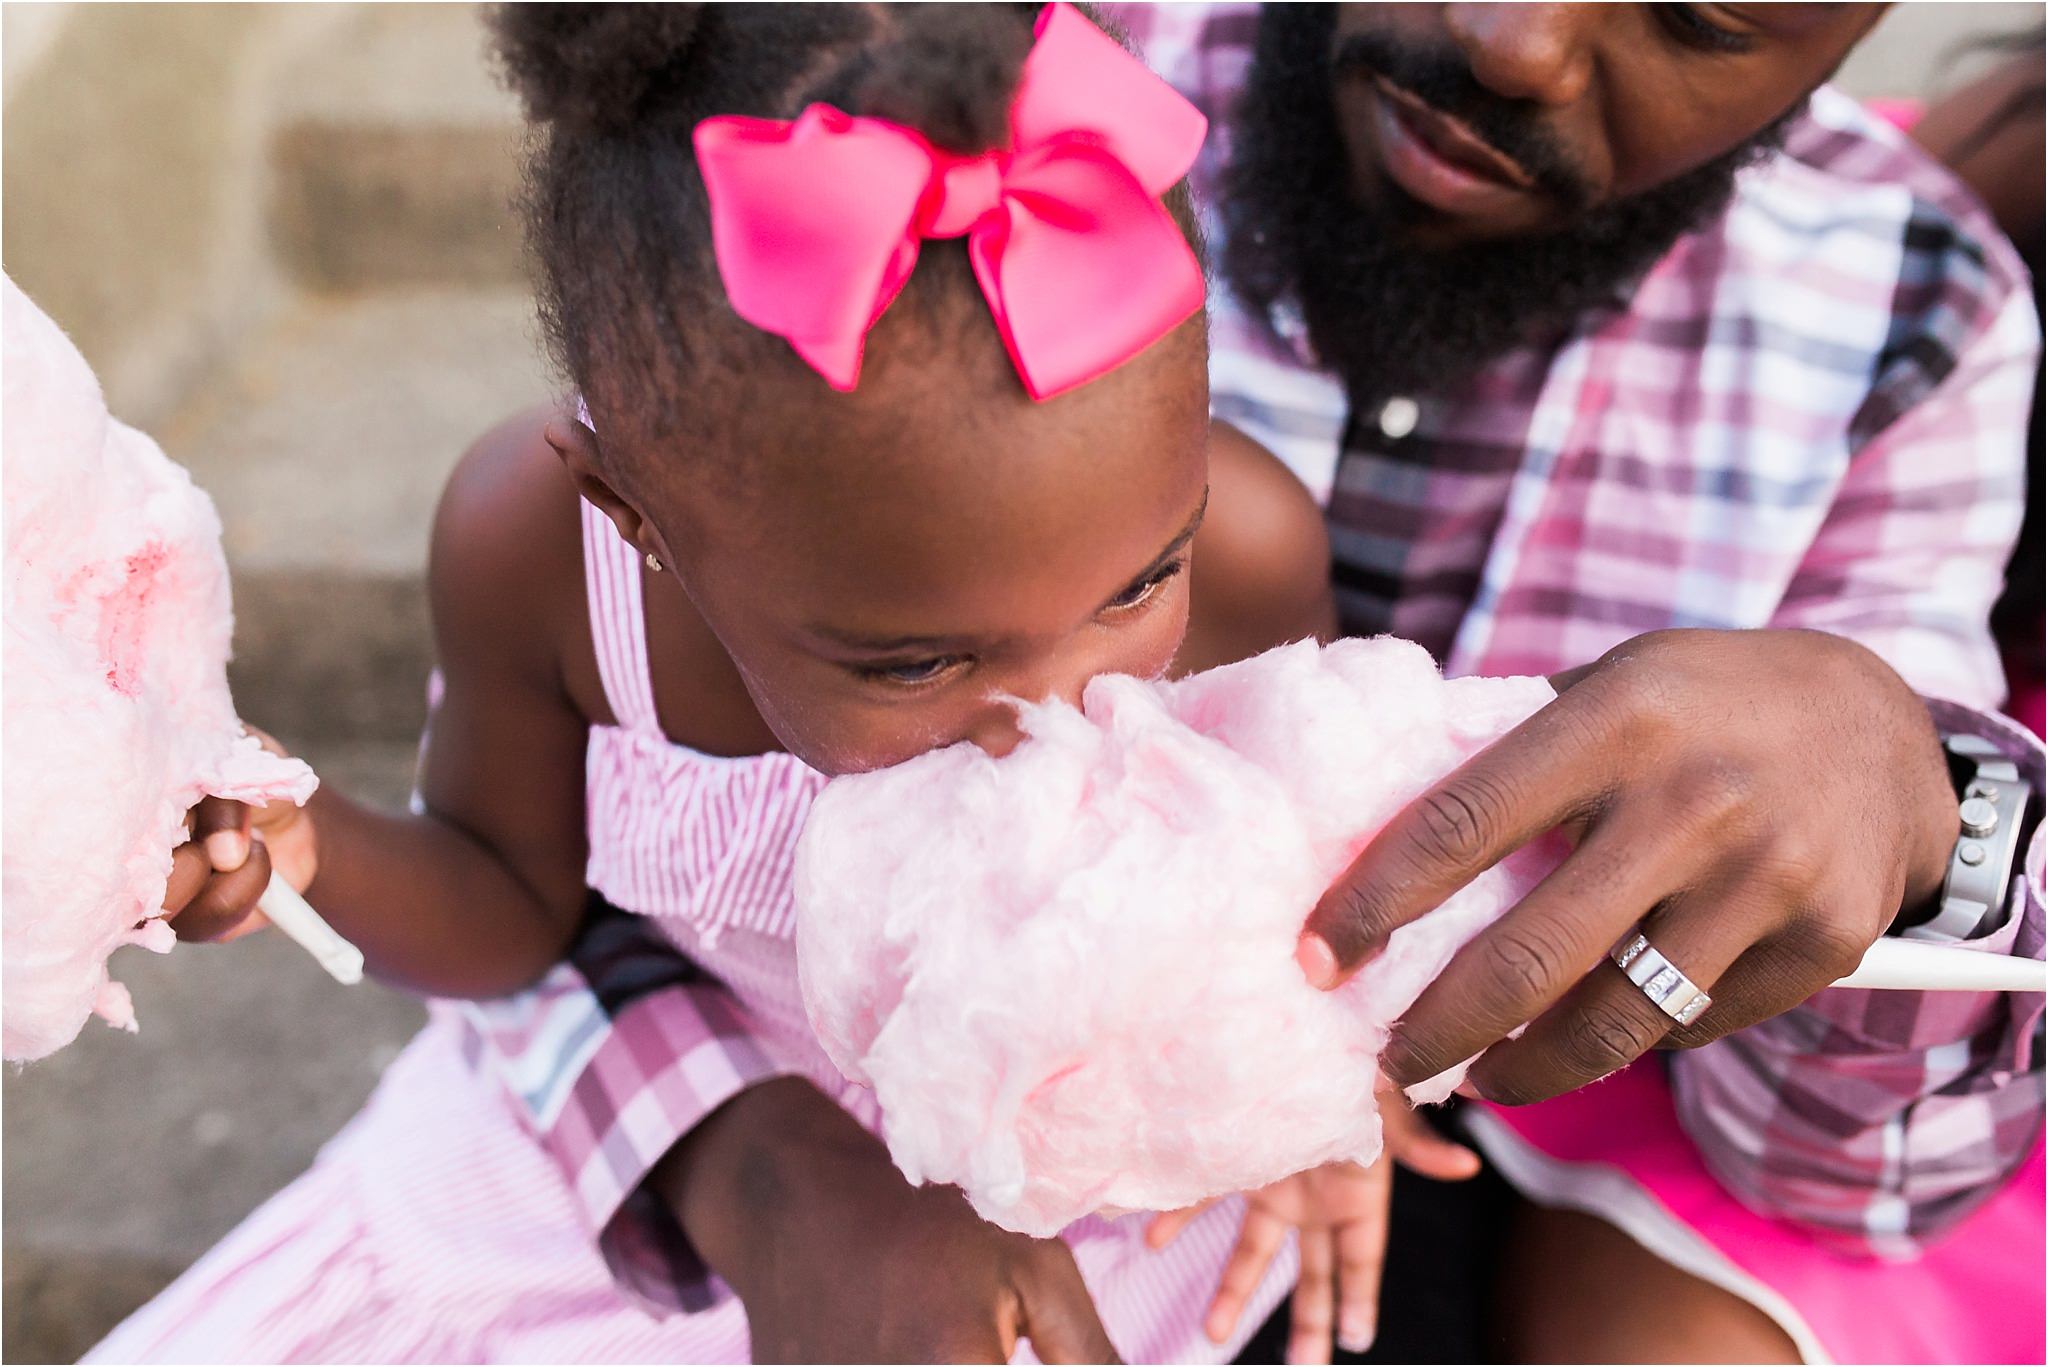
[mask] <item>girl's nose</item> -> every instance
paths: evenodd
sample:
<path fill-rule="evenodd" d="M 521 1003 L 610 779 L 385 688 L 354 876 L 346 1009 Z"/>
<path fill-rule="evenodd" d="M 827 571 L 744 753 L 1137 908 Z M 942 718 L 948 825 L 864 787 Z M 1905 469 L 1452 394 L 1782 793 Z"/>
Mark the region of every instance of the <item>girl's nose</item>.
<path fill-rule="evenodd" d="M 1601 4 L 1450 4 L 1444 8 L 1446 26 L 1466 57 L 1475 78 L 1499 96 L 1555 107 L 1571 105 L 1586 93 L 1593 67 L 1590 33 Z"/>
<path fill-rule="evenodd" d="M 1023 737 L 1014 709 L 1000 700 L 1003 695 L 1034 701 L 1056 698 L 1078 708 L 1088 682 L 1100 674 L 1132 670 L 1133 663 L 1108 652 L 1074 649 L 1034 670 L 1019 671 L 991 684 L 991 693 L 969 727 L 968 737 L 988 753 L 1000 757 L 1010 752 Z"/>
<path fill-rule="evenodd" d="M 1000 758 L 1010 753 L 1024 737 L 1013 710 L 1005 706 L 989 708 L 976 722 L 968 736 L 975 744 L 993 757 Z"/>

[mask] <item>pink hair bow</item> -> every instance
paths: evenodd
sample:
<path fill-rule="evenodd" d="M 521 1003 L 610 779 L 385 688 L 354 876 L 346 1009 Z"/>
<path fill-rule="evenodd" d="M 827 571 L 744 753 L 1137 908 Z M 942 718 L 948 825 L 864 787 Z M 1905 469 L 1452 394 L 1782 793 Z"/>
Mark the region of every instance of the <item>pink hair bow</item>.
<path fill-rule="evenodd" d="M 857 385 L 865 336 L 911 275 L 923 239 L 968 236 L 971 265 L 1017 371 L 1033 399 L 1045 400 L 1114 369 L 1172 329 L 1203 303 L 1200 265 L 1159 198 L 1192 164 L 1207 129 L 1204 115 L 1070 6 L 1056 2 L 1043 11 L 1010 114 L 1010 146 L 971 158 L 946 154 L 903 125 L 812 104 L 794 122 L 721 115 L 699 123 L 693 141 L 711 205 L 714 251 L 732 307 L 748 323 L 783 337 L 835 390 L 850 391 Z"/>

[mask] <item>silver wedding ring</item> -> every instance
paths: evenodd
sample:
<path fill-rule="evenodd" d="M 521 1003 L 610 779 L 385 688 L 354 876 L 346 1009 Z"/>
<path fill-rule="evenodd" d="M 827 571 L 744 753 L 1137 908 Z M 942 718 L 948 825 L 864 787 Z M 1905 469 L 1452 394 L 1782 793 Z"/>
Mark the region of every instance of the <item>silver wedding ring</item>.
<path fill-rule="evenodd" d="M 1678 1025 L 1690 1025 L 1711 1005 L 1711 996 L 1695 984 L 1674 964 L 1652 946 L 1644 935 L 1636 933 L 1615 947 L 1610 954 L 1611 959 L 1646 996 Z"/>

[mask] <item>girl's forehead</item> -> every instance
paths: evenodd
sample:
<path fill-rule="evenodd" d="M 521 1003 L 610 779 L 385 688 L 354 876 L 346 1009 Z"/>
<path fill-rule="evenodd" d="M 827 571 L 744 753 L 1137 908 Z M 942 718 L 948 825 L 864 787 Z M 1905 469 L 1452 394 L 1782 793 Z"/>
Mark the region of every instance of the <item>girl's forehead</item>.
<path fill-rule="evenodd" d="M 837 543 L 866 532 L 887 536 L 918 528 L 927 534 L 999 532 L 1036 517 L 1066 519 L 1077 500 L 1143 498 L 1145 488 L 1173 482 L 1206 444 L 1207 390 L 1200 325 L 1184 328 L 1117 370 L 1048 403 L 1026 397 L 994 339 L 916 358 L 876 358 L 854 394 L 823 394 L 815 377 L 798 376 L 785 394 L 770 395 L 749 435 L 748 459 L 760 465 L 747 480 L 745 519 L 788 535 Z"/>
<path fill-rule="evenodd" d="M 1143 424 L 1119 431 L 1097 429 L 1095 439 L 1034 445 L 994 435 L 942 459 L 880 461 L 864 478 L 818 482 L 777 501 L 769 516 L 778 533 L 756 541 L 791 573 L 806 572 L 843 596 L 873 595 L 911 601 L 956 582 L 1023 577 L 1044 562 L 1079 565 L 1126 558 L 1128 543 L 1149 541 L 1162 524 L 1185 518 L 1206 483 L 1205 424 Z"/>
<path fill-rule="evenodd" d="M 1135 574 L 1190 518 L 1206 486 L 1207 417 L 1198 346 L 1192 384 L 1167 364 L 1138 362 L 1082 391 L 1047 404 L 926 401 L 891 413 L 870 405 L 847 406 L 849 419 L 775 455 L 776 468 L 735 496 L 730 518 L 712 518 L 701 568 L 707 573 L 747 574 L 778 616 L 861 615 L 907 619 L 938 615 L 1029 616 L 1029 595 L 1055 599 L 1062 580 L 1083 596 L 1120 574 Z"/>

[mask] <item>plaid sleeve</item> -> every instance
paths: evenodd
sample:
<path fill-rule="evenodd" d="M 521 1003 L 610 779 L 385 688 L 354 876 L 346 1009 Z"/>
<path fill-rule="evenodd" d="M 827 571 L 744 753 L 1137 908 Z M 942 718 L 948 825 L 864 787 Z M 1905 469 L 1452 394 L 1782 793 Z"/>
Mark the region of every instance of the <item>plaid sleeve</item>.
<path fill-rule="evenodd" d="M 1937 265 L 1905 270 L 1899 289 L 1917 294 L 1856 426 L 1857 454 L 1773 625 L 1823 629 L 1856 639 L 1887 661 L 1929 701 L 1939 730 L 1994 739 L 2041 793 L 2045 772 L 2041 742 L 1990 712 L 2002 694 L 2002 670 L 1987 625 L 2025 499 L 2024 444 L 2038 359 L 2038 327 L 2024 291 L 1985 277 L 2003 266 L 1950 242 Z M 1680 1117 L 1728 1189 L 1760 1210 L 1807 1222 L 1863 1252 L 1901 1256 L 1982 1204 L 2033 1149 L 2042 1127 L 2041 996 L 1830 989 L 1790 1012 L 1671 1061 Z M 2043 847 L 2038 830 L 2013 884 L 2004 921 L 1965 947 L 2040 959 L 2043 952 Z M 1925 227 L 1909 230 L 1909 267 L 1916 230 L 1924 252 L 1938 247 Z"/>
<path fill-rule="evenodd" d="M 1770 625 L 1825 630 L 1857 640 L 1886 660 L 1917 691 L 1990 711 L 2003 699 L 2003 669 L 1988 624 L 2026 503 L 2026 442 L 2040 354 L 2039 326 L 2021 267 L 2001 241 L 1986 246 L 1961 237 L 1945 220 L 1909 221 L 1892 340 L 1878 358 L 1876 379 L 1848 430 L 1853 457 Z"/>
<path fill-rule="evenodd" d="M 675 1218 L 644 1180 L 657 1162 L 693 1127 L 745 1088 L 786 1072 L 763 1048 L 743 1010 L 723 985 L 674 948 L 644 919 L 615 909 L 593 895 L 592 907 L 568 959 L 525 994 L 495 1001 L 464 1004 L 474 1067 L 495 1071 L 538 1143 L 556 1164 L 620 1286 L 657 1314 L 705 1309 L 729 1293 L 696 1253 Z"/>
<path fill-rule="evenodd" d="M 1790 1012 L 1670 1060 L 1679 1117 L 1722 1183 L 1751 1206 L 1834 1235 L 1849 1249 L 1883 1256 L 1910 1256 L 1919 1240 L 1947 1229 L 1988 1200 L 2039 1143 L 2043 1122 L 2042 996 L 1828 989 Z M 2012 883 L 2004 919 L 1961 947 L 2041 960 L 2044 950 L 2044 836 L 2037 827 Z M 1944 733 L 1978 734 L 1997 743 L 2040 794 L 2044 778 L 2042 742 L 2003 720 L 1937 704 L 1936 719 Z"/>

